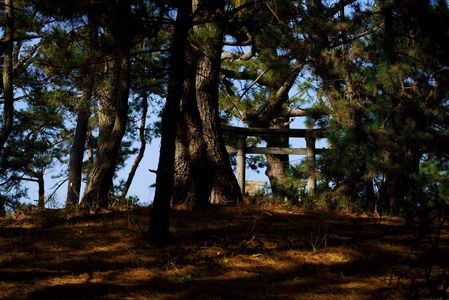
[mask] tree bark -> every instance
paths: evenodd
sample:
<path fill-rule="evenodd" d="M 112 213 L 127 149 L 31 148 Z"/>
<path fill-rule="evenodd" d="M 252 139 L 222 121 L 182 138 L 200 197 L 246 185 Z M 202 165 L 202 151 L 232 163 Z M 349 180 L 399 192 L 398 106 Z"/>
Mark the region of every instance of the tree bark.
<path fill-rule="evenodd" d="M 138 167 L 144 155 L 146 147 L 145 128 L 146 130 L 146 121 L 148 109 L 148 100 L 146 94 L 142 98 L 142 115 L 139 130 L 140 146 L 138 154 L 135 159 L 132 166 L 128 176 L 121 193 L 120 198 L 125 198 L 128 192 Z"/>
<path fill-rule="evenodd" d="M 272 191 L 273 199 L 280 201 L 284 200 L 287 195 L 285 191 L 285 185 L 283 182 L 286 177 L 288 173 L 289 159 L 289 155 L 279 155 L 267 154 L 266 157 L 267 161 L 267 165 L 266 174 L 269 179 Z M 267 143 L 267 147 L 289 147 L 289 137 L 270 137 L 268 138 L 264 138 Z M 288 123 L 288 118 L 279 118 L 271 124 L 270 128 L 289 128 L 284 125 Z"/>
<path fill-rule="evenodd" d="M 211 23 L 194 27 L 194 32 L 200 36 L 207 36 L 207 40 L 202 40 L 202 45 L 197 45 L 199 52 L 197 64 L 196 87 L 196 97 L 198 109 L 202 125 L 203 136 L 207 146 L 207 152 L 210 170 L 214 179 L 212 195 L 223 204 L 234 204 L 242 201 L 242 197 L 237 180 L 232 170 L 229 158 L 221 130 L 218 106 L 218 91 L 221 60 L 221 55 L 223 44 L 223 20 L 217 16 L 223 15 L 224 9 L 224 1 L 209 1 L 203 0 L 198 2 L 198 16 L 207 17 L 213 14 L 215 17 Z"/>
<path fill-rule="evenodd" d="M 4 104 L 3 111 L 3 122 L 2 127 L 0 130 L 0 152 L 1 152 L 8 138 L 12 131 L 13 124 L 14 104 L 13 79 L 13 50 L 14 28 L 14 17 L 13 0 L 4 0 L 4 14 L 5 20 L 4 35 L 2 40 L 3 46 L 2 45 L 3 59 L 3 72 L 2 72 Z"/>
<path fill-rule="evenodd" d="M 92 128 L 88 128 L 87 135 L 86 140 L 87 138 L 87 152 L 88 166 L 86 173 L 87 173 L 87 177 L 89 177 L 90 172 L 94 163 L 95 156 L 94 155 L 96 144 L 95 138 L 93 136 L 92 132 Z"/>
<path fill-rule="evenodd" d="M 109 193 L 111 190 L 118 156 L 122 139 L 125 133 L 128 115 L 128 101 L 130 86 L 130 49 L 132 46 L 133 30 L 132 26 L 131 5 L 130 1 L 122 0 L 124 1 L 117 1 L 110 11 L 112 21 L 108 22 L 107 31 L 110 35 L 112 46 L 111 60 L 108 64 L 112 75 L 109 84 L 106 85 L 106 91 L 103 91 L 100 96 L 98 116 L 99 120 L 99 128 L 98 145 L 96 154 L 92 168 L 89 175 L 81 205 L 84 209 L 91 208 L 95 209 L 100 208 L 106 208 L 109 204 Z"/>
<path fill-rule="evenodd" d="M 185 65 L 186 78 L 184 78 L 182 95 L 180 95 L 180 109 L 178 115 L 178 120 L 176 136 L 175 160 L 173 196 L 172 205 L 181 205 L 188 209 L 192 208 L 195 199 L 189 197 L 189 191 L 192 186 L 192 170 L 190 156 L 190 143 L 197 145 L 196 135 L 192 135 L 190 127 L 196 130 L 200 129 L 200 122 L 198 122 L 198 118 L 194 118 L 191 110 L 196 107 L 195 103 L 195 82 L 194 82 L 196 70 L 194 56 L 192 51 L 186 44 L 186 49 L 184 61 Z"/>
<path fill-rule="evenodd" d="M 93 166 L 89 176 L 84 195 L 81 203 L 84 208 L 104 208 L 108 206 L 109 202 L 109 192 L 112 186 L 112 182 L 121 143 L 123 137 L 125 133 L 128 114 L 128 101 L 130 82 L 130 64 L 129 49 L 124 49 L 114 55 L 112 66 L 114 76 L 113 83 L 110 93 L 105 93 L 100 99 L 98 115 L 99 117 L 99 128 L 98 147 Z"/>
<path fill-rule="evenodd" d="M 178 119 L 184 79 L 185 77 L 185 69 L 184 65 L 188 35 L 191 25 L 190 15 L 191 7 L 191 1 L 178 1 L 178 9 L 173 38 L 171 46 L 169 79 L 167 99 L 162 116 L 162 129 L 160 154 L 157 173 L 155 195 L 151 211 L 151 215 L 149 229 L 149 238 L 153 243 L 160 244 L 165 244 L 170 240 L 169 225 L 169 218 L 170 202 L 173 196 L 174 174 L 174 166 L 176 143 L 176 132 L 178 125 Z"/>
<path fill-rule="evenodd" d="M 0 217 L 4 217 L 6 214 L 6 197 L 3 197 L 0 193 Z"/>
<path fill-rule="evenodd" d="M 188 209 L 201 209 L 207 207 L 209 197 L 212 187 L 213 179 L 210 175 L 210 170 L 207 159 L 207 146 L 203 138 L 202 126 L 196 102 L 196 92 L 195 88 L 196 72 L 196 61 L 193 49 L 189 46 L 186 53 L 186 59 L 187 77 L 184 81 L 184 86 L 183 95 L 180 106 L 179 122 L 177 132 L 175 163 L 175 173 L 174 194 L 173 203 L 181 205 Z"/>
<path fill-rule="evenodd" d="M 67 193 L 66 204 L 66 208 L 74 207 L 74 206 L 78 205 L 80 193 L 81 185 L 82 169 L 84 153 L 84 146 L 86 141 L 87 131 L 88 125 L 89 113 L 85 111 L 79 111 L 77 118 L 77 123 L 73 143 L 70 151 L 69 172 L 69 176 Z"/>
<path fill-rule="evenodd" d="M 181 103 L 180 121 L 177 133 L 176 160 L 176 171 L 173 204 L 180 204 L 189 209 L 203 209 L 209 205 L 209 201 L 213 203 L 235 203 L 242 199 L 238 184 L 230 166 L 229 158 L 222 137 L 218 112 L 218 73 L 220 69 L 222 41 L 223 34 L 219 20 L 210 17 L 220 15 L 223 10 L 223 2 L 194 1 L 192 4 L 193 12 L 199 19 L 214 19 L 210 23 L 195 26 L 192 33 L 195 38 L 191 41 L 192 45 L 187 49 L 186 58 L 186 66 L 190 72 L 186 76 L 184 83 L 183 97 Z"/>
<path fill-rule="evenodd" d="M 36 177 L 38 184 L 38 208 L 43 209 L 45 208 L 45 187 L 44 174 L 42 173 L 36 173 Z"/>
<path fill-rule="evenodd" d="M 190 199 L 187 199 L 187 193 L 190 186 L 191 172 L 189 157 L 189 138 L 187 132 L 187 128 L 186 121 L 182 118 L 184 118 L 184 114 L 181 109 L 178 118 L 179 118 L 179 122 L 176 135 L 175 156 L 174 165 L 175 163 L 174 173 L 174 180 L 173 195 L 172 204 L 176 206 L 179 205 L 186 206 L 187 209 L 190 205 Z"/>

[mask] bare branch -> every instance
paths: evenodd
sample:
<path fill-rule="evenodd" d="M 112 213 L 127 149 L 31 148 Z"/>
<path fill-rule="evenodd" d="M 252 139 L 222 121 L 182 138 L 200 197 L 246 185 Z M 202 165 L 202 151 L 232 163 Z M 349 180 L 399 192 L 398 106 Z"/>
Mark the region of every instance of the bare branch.
<path fill-rule="evenodd" d="M 276 92 L 276 98 L 280 100 L 284 94 L 289 92 L 297 77 L 304 65 L 300 62 L 296 62 L 292 69 L 290 70 L 290 74 L 289 76 L 280 87 Z"/>
<path fill-rule="evenodd" d="M 270 70 L 268 69 L 266 70 L 259 75 L 248 87 L 244 90 L 240 97 L 240 99 L 244 99 L 243 98 L 246 94 L 254 85 L 258 83 L 258 81 Z"/>
<path fill-rule="evenodd" d="M 238 72 L 231 70 L 222 68 L 220 72 L 222 75 L 222 76 L 238 80 L 256 80 L 256 78 L 260 75 L 255 72 L 244 71 L 242 72 Z M 261 85 L 266 85 L 264 81 L 260 80 L 260 77 L 259 79 L 259 83 L 263 84 Z"/>
<path fill-rule="evenodd" d="M 249 52 L 243 53 L 245 52 L 222 52 L 221 57 L 221 61 L 228 60 L 232 60 L 236 59 L 243 60 L 248 60 L 255 56 L 256 50 L 256 48 L 254 44 L 254 40 L 249 32 L 248 34 L 247 32 L 248 40 L 244 42 L 248 42 L 251 44 Z"/>
<path fill-rule="evenodd" d="M 243 41 L 235 41 L 237 42 L 228 41 L 224 40 L 223 43 L 224 45 L 229 46 L 247 46 L 252 44 L 253 43 L 253 39 L 250 33 L 247 32 L 246 34 L 248 38 L 247 40 Z"/>
<path fill-rule="evenodd" d="M 41 44 L 41 42 L 39 42 L 31 47 L 26 55 L 20 59 L 21 60 L 17 62 L 13 68 L 14 75 L 15 74 L 17 74 L 18 70 L 22 69 L 26 69 L 30 64 L 34 55 L 40 46 Z"/>
<path fill-rule="evenodd" d="M 66 179 L 61 180 L 57 185 L 55 189 L 53 191 L 47 198 L 48 199 L 44 202 L 47 203 L 52 199 L 55 194 L 64 183 L 68 181 L 69 178 L 64 178 Z"/>
<path fill-rule="evenodd" d="M 35 34 L 31 35 L 17 36 L 13 38 L 13 42 L 18 42 L 35 39 L 42 38 L 42 35 L 38 34 Z M 4 44 L 8 42 L 8 39 L 4 37 L 1 39 L 0 40 L 0 47 L 3 47 Z"/>
<path fill-rule="evenodd" d="M 306 110 L 298 108 L 287 108 L 280 112 L 279 116 L 284 117 L 293 117 L 306 116 L 307 112 Z"/>

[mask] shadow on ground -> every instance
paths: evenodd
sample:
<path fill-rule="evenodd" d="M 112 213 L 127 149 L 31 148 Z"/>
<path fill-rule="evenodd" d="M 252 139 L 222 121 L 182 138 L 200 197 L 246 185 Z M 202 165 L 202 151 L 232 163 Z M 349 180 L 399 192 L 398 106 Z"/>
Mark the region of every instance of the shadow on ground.
<path fill-rule="evenodd" d="M 6 299 L 262 299 L 408 299 L 410 295 L 419 296 L 419 288 L 425 285 L 426 256 L 421 254 L 429 249 L 431 240 L 418 240 L 406 230 L 399 218 L 374 219 L 354 216 L 338 216 L 301 210 L 288 212 L 278 208 L 241 207 L 214 209 L 203 212 L 172 211 L 172 231 L 176 237 L 176 244 L 163 248 L 154 248 L 144 241 L 148 224 L 148 208 L 139 208 L 128 211 L 112 212 L 91 216 L 68 216 L 62 211 L 49 211 L 19 218 L 9 218 L 0 221 L 0 298 Z M 447 247 L 448 238 L 446 230 L 441 237 Z M 433 263 L 434 273 L 445 268 Z M 447 248 L 441 248 L 444 258 Z"/>

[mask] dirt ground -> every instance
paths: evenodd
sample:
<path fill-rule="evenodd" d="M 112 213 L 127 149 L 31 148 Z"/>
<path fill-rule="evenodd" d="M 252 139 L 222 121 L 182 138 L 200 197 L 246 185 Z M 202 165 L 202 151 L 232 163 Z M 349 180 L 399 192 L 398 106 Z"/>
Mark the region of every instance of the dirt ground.
<path fill-rule="evenodd" d="M 445 265 L 449 259 L 440 247 L 436 253 L 431 240 L 415 238 L 399 218 L 385 217 L 380 219 L 363 216 L 337 215 L 299 209 L 288 211 L 282 207 L 263 207 L 214 208 L 201 213 L 176 210 L 172 212 L 171 227 L 176 239 L 173 245 L 162 248 L 151 247 L 146 241 L 146 233 L 149 220 L 149 208 L 137 208 L 125 211 L 114 211 L 82 216 L 68 215 L 60 210 L 50 210 L 0 219 L 0 299 L 263 299 L 399 299 L 422 298 L 429 293 L 423 291 L 432 281 L 423 281 L 424 277 L 439 278 L 436 288 L 444 289 Z M 428 263 L 431 248 L 434 256 L 442 256 L 437 265 Z M 448 235 L 442 233 L 440 244 L 447 245 Z"/>

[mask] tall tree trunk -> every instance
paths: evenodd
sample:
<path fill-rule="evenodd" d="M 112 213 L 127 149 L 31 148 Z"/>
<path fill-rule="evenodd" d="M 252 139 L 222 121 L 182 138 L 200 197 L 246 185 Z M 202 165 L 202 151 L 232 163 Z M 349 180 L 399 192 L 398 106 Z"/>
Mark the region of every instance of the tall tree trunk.
<path fill-rule="evenodd" d="M 120 198 L 125 198 L 128 192 L 138 167 L 144 155 L 146 147 L 146 136 L 145 138 L 146 121 L 148 109 L 148 99 L 146 94 L 142 98 L 142 115 L 139 130 L 140 145 L 139 152 L 134 161 L 128 176 L 121 193 Z"/>
<path fill-rule="evenodd" d="M 130 52 L 133 30 L 132 26 L 131 5 L 130 1 L 124 0 L 115 2 L 117 3 L 111 8 L 111 16 L 112 20 L 107 28 L 110 32 L 110 36 L 113 47 L 111 58 L 110 66 L 112 77 L 108 85 L 108 91 L 104 92 L 100 97 L 98 116 L 99 120 L 99 128 L 98 147 L 93 166 L 91 170 L 81 204 L 83 208 L 103 208 L 109 206 L 109 193 L 111 189 L 122 139 L 125 133 L 128 115 L 128 101 L 130 86 Z"/>
<path fill-rule="evenodd" d="M 170 239 L 169 228 L 169 216 L 170 202 L 173 195 L 174 173 L 174 166 L 176 143 L 176 132 L 178 125 L 179 110 L 182 94 L 185 69 L 184 65 L 188 35 L 191 25 L 190 17 L 191 5 L 191 1 L 179 1 L 178 6 L 179 4 L 171 47 L 170 60 L 170 70 L 167 99 L 162 116 L 162 129 L 160 154 L 157 173 L 155 195 L 151 211 L 151 215 L 149 229 L 149 239 L 156 244 L 164 244 Z"/>
<path fill-rule="evenodd" d="M 2 39 L 3 65 L 2 80 L 3 78 L 3 94 L 4 98 L 3 117 L 3 122 L 2 127 L 0 130 L 0 152 L 1 152 L 8 138 L 12 131 L 13 123 L 14 104 L 13 81 L 13 49 L 14 27 L 14 17 L 13 0 L 4 0 L 4 13 L 5 21 L 4 34 Z"/>
<path fill-rule="evenodd" d="M 191 41 L 193 45 L 188 48 L 186 55 L 186 66 L 189 71 L 184 81 L 184 88 L 181 104 L 180 121 L 177 132 L 176 161 L 176 169 L 173 202 L 190 209 L 201 209 L 207 207 L 209 200 L 214 203 L 234 203 L 242 199 L 237 182 L 230 166 L 229 158 L 224 146 L 224 142 L 220 130 L 218 112 L 218 75 L 222 44 L 222 35 L 220 22 L 216 20 L 206 25 L 198 25 L 193 28 L 195 39 Z M 208 18 L 212 15 L 218 15 L 223 8 L 223 3 L 212 3 L 205 1 L 194 1 L 192 6 L 194 13 L 199 19 Z M 213 35 L 208 34 L 213 31 Z"/>
<path fill-rule="evenodd" d="M 128 101 L 130 82 L 130 73 L 129 49 L 125 49 L 115 54 L 112 65 L 114 77 L 111 92 L 100 97 L 99 110 L 99 128 L 98 147 L 93 166 L 89 176 L 84 195 L 81 203 L 84 208 L 90 208 L 107 207 L 109 203 L 109 193 L 111 186 L 122 139 L 125 133 L 128 114 Z"/>
<path fill-rule="evenodd" d="M 199 40 L 203 43 L 196 46 L 200 49 L 197 64 L 196 87 L 196 97 L 199 114 L 202 124 L 203 136 L 207 146 L 207 152 L 209 164 L 214 179 L 213 190 L 213 196 L 222 203 L 231 204 L 237 203 L 242 201 L 242 197 L 237 180 L 232 170 L 221 130 L 218 106 L 218 90 L 222 48 L 223 44 L 223 20 L 217 16 L 223 15 L 224 9 L 224 1 L 210 1 L 202 0 L 197 3 L 199 17 L 206 17 L 215 16 L 214 20 L 206 25 L 194 26 L 194 34 L 203 38 Z M 207 40 L 203 39 L 207 36 Z"/>
<path fill-rule="evenodd" d="M 67 208 L 77 206 L 79 201 L 82 177 L 82 172 L 84 153 L 87 136 L 88 124 L 91 110 L 91 104 L 95 83 L 95 69 L 93 55 L 93 48 L 97 46 L 97 22 L 96 17 L 91 10 L 88 15 L 89 21 L 89 37 L 91 49 L 86 49 L 87 53 L 86 55 L 85 64 L 88 66 L 83 85 L 83 94 L 78 108 L 77 121 L 73 142 L 70 152 L 68 185 L 66 203 Z"/>
<path fill-rule="evenodd" d="M 193 49 L 189 47 L 186 53 L 186 61 L 187 75 L 184 81 L 183 95 L 180 106 L 180 110 L 176 144 L 174 193 L 173 204 L 181 204 L 188 209 L 200 209 L 207 206 L 213 182 L 213 177 L 209 176 L 211 171 L 208 164 L 207 157 L 207 146 L 203 138 L 202 127 L 196 102 L 196 92 L 195 87 L 196 73 L 196 61 Z"/>

